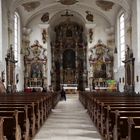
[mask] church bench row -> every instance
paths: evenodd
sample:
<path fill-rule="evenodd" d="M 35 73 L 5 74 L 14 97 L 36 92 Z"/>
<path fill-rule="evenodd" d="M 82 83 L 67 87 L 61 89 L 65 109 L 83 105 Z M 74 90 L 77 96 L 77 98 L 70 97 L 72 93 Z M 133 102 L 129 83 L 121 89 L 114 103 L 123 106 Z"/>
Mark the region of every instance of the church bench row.
<path fill-rule="evenodd" d="M 106 125 L 106 133 L 105 133 L 106 135 L 105 136 L 107 140 L 112 140 L 127 139 L 129 134 L 128 129 L 129 125 L 128 124 L 128 119 L 129 117 L 140 117 L 140 112 L 140 110 L 134 111 L 122 110 L 124 111 L 120 110 L 114 110 L 116 111 L 111 111 L 109 120 L 106 123 L 107 127 Z M 139 118 L 139 122 L 140 120 L 140 118 Z M 139 125 L 138 123 L 137 125 Z"/>
<path fill-rule="evenodd" d="M 119 106 L 123 107 L 125 107 L 120 109 L 126 111 L 132 110 L 132 112 L 134 111 L 134 114 L 132 115 L 137 115 L 137 114 L 135 111 L 140 111 L 140 97 L 134 98 L 136 97 L 128 97 L 124 96 L 123 98 L 122 94 L 120 98 L 113 96 L 108 96 L 107 98 L 100 96 L 102 97 L 97 96 L 97 98 L 94 93 L 94 95 L 89 93 L 80 93 L 79 99 L 88 110 L 90 116 L 103 136 L 105 136 L 107 140 L 114 138 L 112 137 L 116 134 L 115 132 L 110 134 L 111 131 L 110 130 L 109 126 L 112 125 L 112 127 L 113 129 L 115 125 L 116 127 L 115 122 L 113 126 L 112 124 L 109 123 L 111 122 L 106 120 L 111 120 L 109 119 L 107 114 L 104 113 L 108 111 L 105 111 L 104 108 L 106 109 L 106 106 L 111 105 L 109 106 L 113 105 L 118 106 L 119 109 Z M 134 109 L 132 109 L 132 107 L 137 107 Z M 140 114 L 138 114 L 139 117 L 140 115 Z M 125 116 L 128 117 L 130 116 Z M 101 102 L 100 100 L 101 98 Z M 114 109 L 115 111 L 115 108 Z M 127 126 L 128 128 L 128 125 Z"/>
<path fill-rule="evenodd" d="M 108 112 L 107 116 L 104 112 L 106 111 L 101 111 L 100 108 L 100 106 L 98 109 L 94 109 L 97 110 L 97 114 L 95 113 L 93 114 L 96 114 L 95 119 L 94 123 L 95 122 L 97 122 L 97 126 L 100 130 L 103 136 L 104 129 L 105 131 L 106 129 L 106 133 L 109 137 L 109 132 L 113 131 L 111 129 L 110 131 L 107 129 L 110 129 L 106 126 L 111 126 L 112 124 L 108 121 L 106 120 L 110 120 L 109 115 L 108 115 L 109 113 L 110 114 L 108 110 L 107 112 L 107 114 Z M 116 108 L 116 109 L 123 110 L 128 110 L 128 111 L 132 110 L 132 111 L 136 110 L 140 110 L 140 104 L 138 104 L 139 102 L 135 104 L 129 103 L 128 104 L 126 100 L 125 103 L 118 102 L 118 104 L 114 104 L 115 103 L 113 102 L 112 102 L 113 104 L 113 105 L 118 106 L 118 108 Z M 110 106 L 112 105 L 111 102 L 110 104 L 109 102 Z M 138 108 L 133 108 L 136 107 Z M 111 112 L 113 109 L 111 108 L 112 109 Z M 122 107 L 124 108 L 121 108 Z M 115 107 L 114 109 L 115 110 Z M 104 124 L 105 123 L 107 124 Z"/>
<path fill-rule="evenodd" d="M 129 131 L 128 136 L 128 140 L 139 140 L 140 130 L 140 117 L 129 117 L 128 120 L 128 133 Z"/>
<path fill-rule="evenodd" d="M 30 138 L 28 137 L 33 137 L 37 131 L 44 122 L 51 111 L 51 110 L 58 101 L 58 94 L 41 95 L 37 94 L 38 95 L 32 94 L 34 95 L 28 95 L 30 96 L 24 95 L 16 95 L 0 96 L 0 111 L 4 112 L 6 109 L 6 111 L 10 110 L 11 111 L 16 109 L 19 111 L 23 109 L 26 104 L 27 108 L 27 111 L 25 116 L 29 119 L 26 119 L 28 123 L 25 123 L 26 128 L 29 127 L 28 130 L 27 128 L 24 135 L 22 130 L 21 128 L 22 134 L 22 139 L 27 140 Z M 1 113 L 0 115 L 1 117 Z"/>
<path fill-rule="evenodd" d="M 24 113 L 23 111 L 19 111 L 15 110 L 16 111 L 0 111 L 0 117 L 1 115 L 0 120 L 0 139 L 3 140 L 21 140 L 22 136 L 22 132 L 24 135 L 24 131 L 21 129 L 25 129 L 21 127 L 20 124 L 21 123 L 25 122 L 24 121 L 23 117 Z"/>

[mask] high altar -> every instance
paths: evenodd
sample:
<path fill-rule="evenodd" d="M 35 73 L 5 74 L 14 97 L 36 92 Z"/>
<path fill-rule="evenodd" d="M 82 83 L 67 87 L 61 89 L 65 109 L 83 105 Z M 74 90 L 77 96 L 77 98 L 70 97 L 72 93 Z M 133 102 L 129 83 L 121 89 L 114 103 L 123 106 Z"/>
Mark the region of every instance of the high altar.
<path fill-rule="evenodd" d="M 27 48 L 26 47 L 25 57 L 24 55 L 25 72 L 24 78 L 25 80 L 25 90 L 33 90 L 33 89 L 37 91 L 41 91 L 44 87 L 47 87 L 47 50 L 41 46 L 37 40 L 36 40 L 34 44 Z"/>
<path fill-rule="evenodd" d="M 83 35 L 83 29 L 82 25 L 78 24 L 77 23 L 72 21 L 69 19 L 65 20 L 67 21 L 62 22 L 58 25 L 55 26 L 55 32 L 56 36 L 55 41 L 51 43 L 52 60 L 51 81 L 52 85 L 54 85 L 54 89 L 56 90 L 60 90 L 62 84 L 77 84 L 77 88 L 81 90 L 83 90 L 87 85 L 86 65 L 86 43 L 84 42 Z"/>

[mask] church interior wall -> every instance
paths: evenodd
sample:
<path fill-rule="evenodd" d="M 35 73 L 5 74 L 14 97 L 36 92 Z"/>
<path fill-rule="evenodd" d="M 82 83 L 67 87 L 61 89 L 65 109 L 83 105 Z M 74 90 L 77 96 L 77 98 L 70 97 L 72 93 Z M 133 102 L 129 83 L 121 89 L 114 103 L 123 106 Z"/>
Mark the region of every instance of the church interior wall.
<path fill-rule="evenodd" d="M 5 74 L 5 80 L 4 84 L 6 88 L 7 84 L 6 77 L 6 63 L 5 59 L 7 54 L 7 51 L 10 45 L 13 45 L 13 31 L 14 33 L 12 26 L 13 28 L 13 22 L 14 16 L 13 18 L 11 12 L 8 20 L 9 9 L 7 1 L 3 0 L 2 3 L 2 51 L 1 49 L 2 53 L 2 61 L 0 63 L 0 74 L 3 70 Z M 23 72 L 24 74 L 23 58 L 22 53 L 21 56 L 21 61 L 20 61 L 21 63 L 20 67 L 16 67 L 15 74 L 15 75 L 18 74 L 19 76 L 19 81 L 16 86 L 17 86 L 17 91 L 23 91 L 24 87 L 24 77 Z M 22 31 L 22 27 L 21 25 L 21 29 Z M 22 40 L 21 38 L 21 42 L 22 44 Z M 9 19 L 9 24 L 8 22 Z M 7 31 L 10 30 L 9 32 Z M 11 35 L 8 35 L 9 34 Z"/>
<path fill-rule="evenodd" d="M 135 78 L 134 76 L 135 82 L 135 90 L 136 92 L 140 92 L 140 83 L 139 79 L 140 73 L 139 67 L 140 67 L 140 18 L 138 14 L 140 11 L 140 1 L 138 0 L 132 0 L 134 1 L 129 0 L 129 3 L 131 3 L 131 12 L 133 13 L 129 13 L 131 17 L 130 18 L 126 20 L 126 44 L 133 50 L 133 54 L 135 59 Z M 30 44 L 31 45 L 33 44 L 35 40 L 38 40 L 41 45 L 46 48 L 47 48 L 48 54 L 48 85 L 51 84 L 51 78 L 50 74 L 51 70 L 51 53 L 50 40 L 51 42 L 52 36 L 51 39 L 48 35 L 48 41 L 44 44 L 43 45 L 42 36 L 42 27 L 39 25 L 42 24 L 41 19 L 40 21 L 41 15 L 37 15 L 34 19 L 33 18 L 27 26 L 31 29 L 31 33 L 29 38 Z M 92 42 L 89 42 L 88 37 L 89 36 L 88 29 L 91 27 L 85 27 L 86 29 L 87 39 L 88 45 L 88 49 L 92 47 L 97 43 L 99 39 L 102 40 L 103 43 L 107 45 L 108 37 L 106 30 L 112 26 L 106 19 L 101 16 L 96 14 L 95 16 L 94 14 L 94 21 L 95 25 L 93 28 L 93 38 Z M 3 0 L 2 3 L 2 9 L 3 13 L 2 20 L 2 59 L 0 62 L 0 72 L 5 71 L 6 73 L 6 64 L 5 59 L 7 51 L 8 48 L 10 44 L 13 44 L 13 40 L 12 36 L 9 42 L 8 35 L 8 10 L 9 12 L 8 7 L 7 1 Z M 123 80 L 125 76 L 125 71 L 124 66 L 119 67 L 118 58 L 118 54 L 114 54 L 114 78 L 119 84 L 119 90 L 122 91 L 124 90 L 124 84 Z M 16 70 L 16 74 L 19 74 L 19 82 L 17 85 L 17 90 L 23 90 L 24 86 L 24 74 L 23 57 L 21 53 L 21 67 L 17 67 Z M 117 35 L 117 27 L 115 24 L 115 33 L 114 31 L 115 36 L 115 40 L 116 40 L 118 40 Z M 50 26 L 48 29 L 48 33 L 54 35 L 54 31 L 52 34 L 52 29 Z M 114 47 L 118 45 L 116 41 L 115 41 L 115 45 L 110 46 L 114 51 Z M 91 24 L 90 22 L 86 21 L 86 25 Z M 13 26 L 12 20 L 9 26 Z M 89 63 L 87 63 L 88 68 L 89 70 Z M 24 27 L 21 27 L 21 31 L 22 29 Z M 4 84 L 6 85 L 6 80 Z M 47 24 L 49 23 L 44 23 Z M 13 32 L 12 35 L 13 37 Z M 88 62 L 88 57 L 87 60 Z"/>
<path fill-rule="evenodd" d="M 138 31 L 140 30 L 139 24 L 140 26 L 140 20 L 138 16 L 139 10 L 140 10 L 139 5 L 140 7 L 140 1 L 136 0 L 135 0 L 130 4 L 132 5 L 131 10 L 132 13 L 131 14 L 129 13 L 131 17 L 130 17 L 125 21 L 126 39 L 126 45 L 127 45 L 132 49 L 135 60 L 135 66 L 134 71 L 135 69 L 135 75 L 134 79 L 135 83 L 135 92 L 140 92 L 140 83 L 138 79 L 139 79 L 139 75 L 140 71 L 139 69 L 140 65 L 139 56 L 140 52 L 139 54 L 140 39 L 140 35 Z M 122 93 L 124 90 L 124 84 L 123 79 L 125 76 L 125 71 L 124 66 L 119 66 L 118 55 L 120 54 L 116 53 L 118 54 L 114 55 L 114 73 L 114 77 L 117 82 L 118 84 L 119 82 L 119 89 Z M 118 45 L 117 42 L 118 38 L 117 37 L 117 26 L 116 24 L 115 38 L 116 42 L 116 46 Z"/>
<path fill-rule="evenodd" d="M 50 27 L 49 27 L 48 23 L 42 23 L 41 20 L 41 16 L 43 15 L 39 15 L 37 16 L 31 21 L 30 22 L 28 25 L 28 29 L 29 28 L 31 29 L 31 33 L 29 37 L 30 45 L 32 45 L 36 39 L 37 40 L 38 40 L 40 44 L 42 47 L 47 49 L 47 60 L 48 58 L 47 63 L 48 68 L 47 71 L 47 84 L 50 85 L 51 83 L 51 78 L 50 74 L 51 68 L 51 53 L 50 40 L 49 31 Z M 47 40 L 45 44 L 43 43 L 42 36 L 42 30 L 45 29 L 46 29 L 47 33 Z"/>
<path fill-rule="evenodd" d="M 95 20 L 94 25 L 95 23 L 93 30 L 93 39 L 91 43 L 89 40 L 88 36 L 87 34 L 88 49 L 88 50 L 97 44 L 98 40 L 101 40 L 103 44 L 107 45 L 108 35 L 109 34 L 105 31 L 110 28 L 111 25 L 102 17 L 98 15 L 95 15 L 94 20 Z M 87 57 L 87 67 L 89 68 L 87 68 L 89 72 L 88 75 L 88 87 L 90 87 L 90 83 L 91 84 L 89 79 L 90 79 L 91 76 L 92 78 L 93 73 L 91 72 L 92 70 L 91 66 L 90 68 L 89 59 L 89 55 L 91 54 L 88 54 Z M 111 47 L 113 51 L 113 48 L 115 46 L 108 46 Z M 88 26 L 88 23 L 87 24 Z"/>
<path fill-rule="evenodd" d="M 140 31 L 139 33 L 140 29 L 140 19 L 139 15 L 140 11 L 140 2 L 139 0 L 135 0 L 133 1 L 132 10 L 133 8 L 132 17 L 132 47 L 134 51 L 135 63 L 135 78 L 134 76 L 135 80 L 135 90 L 136 92 L 140 92 L 140 83 L 139 81 L 140 71 L 139 67 L 140 69 Z"/>
<path fill-rule="evenodd" d="M 108 37 L 106 31 L 107 28 L 110 28 L 111 24 L 110 26 L 110 23 L 109 23 L 102 17 L 98 15 L 95 15 L 94 20 L 95 27 L 93 27 L 93 40 L 91 44 L 88 40 L 88 46 L 89 48 L 94 46 L 98 41 L 99 39 L 102 40 L 103 43 L 106 44 L 107 44 L 107 39 Z M 88 23 L 87 24 L 88 26 Z"/>
<path fill-rule="evenodd" d="M 3 0 L 2 3 L 2 15 L 3 13 L 2 18 L 2 51 L 1 49 L 2 53 L 2 60 L 0 64 L 0 74 L 3 70 L 5 73 L 5 77 L 6 75 L 6 65 L 5 58 L 8 47 L 8 29 L 7 31 L 8 27 L 8 23 L 7 16 L 8 12 L 7 5 L 6 1 Z M 6 81 L 4 84 L 6 85 Z M 6 77 L 5 78 L 6 80 Z"/>

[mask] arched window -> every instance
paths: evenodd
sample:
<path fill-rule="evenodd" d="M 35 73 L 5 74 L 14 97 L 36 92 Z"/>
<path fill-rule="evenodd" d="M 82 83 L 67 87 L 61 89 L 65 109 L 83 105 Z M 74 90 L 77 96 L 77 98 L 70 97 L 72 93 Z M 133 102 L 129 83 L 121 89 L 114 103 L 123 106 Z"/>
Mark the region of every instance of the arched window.
<path fill-rule="evenodd" d="M 1 0 L 0 1 L 0 61 L 2 61 L 2 5 Z"/>
<path fill-rule="evenodd" d="M 18 13 L 16 12 L 15 11 L 14 18 L 14 48 L 15 60 L 18 60 L 18 63 L 17 63 L 19 67 L 20 63 L 20 18 Z"/>
<path fill-rule="evenodd" d="M 119 18 L 119 59 L 120 65 L 121 65 L 125 64 L 122 62 L 125 58 L 125 24 L 124 13 L 122 13 Z"/>

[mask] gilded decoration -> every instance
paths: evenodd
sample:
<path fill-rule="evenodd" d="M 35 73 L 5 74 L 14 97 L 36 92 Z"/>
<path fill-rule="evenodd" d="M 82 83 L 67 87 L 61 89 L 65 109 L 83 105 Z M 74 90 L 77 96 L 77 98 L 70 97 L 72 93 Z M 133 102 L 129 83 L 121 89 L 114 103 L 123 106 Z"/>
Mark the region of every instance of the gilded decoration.
<path fill-rule="evenodd" d="M 43 29 L 42 34 L 42 40 L 44 44 L 46 43 L 48 38 L 48 34 L 46 30 L 47 29 Z"/>
<path fill-rule="evenodd" d="M 22 5 L 26 11 L 30 12 L 36 9 L 40 4 L 40 2 L 39 1 L 35 1 L 33 2 L 29 2 L 22 4 Z"/>
<path fill-rule="evenodd" d="M 101 82 L 101 78 L 103 81 L 110 79 L 112 79 L 112 71 L 113 71 L 112 69 L 113 59 L 110 48 L 103 44 L 101 40 L 99 40 L 97 44 L 93 47 L 90 50 L 89 62 L 90 64 L 93 75 L 94 80 L 98 81 L 99 83 L 99 79 Z"/>
<path fill-rule="evenodd" d="M 25 70 L 25 88 L 40 87 L 44 88 L 43 87 L 47 84 L 43 82 L 47 81 L 46 80 L 47 78 L 47 50 L 41 45 L 40 45 L 38 40 L 35 40 L 34 44 L 27 48 L 24 58 Z"/>
<path fill-rule="evenodd" d="M 92 43 L 93 39 L 93 33 L 94 35 L 93 29 L 90 28 L 89 31 L 89 42 Z"/>
<path fill-rule="evenodd" d="M 57 1 L 64 5 L 72 5 L 78 2 L 77 0 L 61 0 Z"/>
<path fill-rule="evenodd" d="M 86 64 L 86 45 L 83 38 L 83 26 L 77 23 L 72 21 L 68 18 L 64 21 L 57 25 L 54 30 L 55 30 L 56 35 L 54 36 L 56 37 L 54 43 L 53 41 L 51 45 L 52 57 L 52 64 L 53 62 L 51 73 L 52 78 L 51 79 L 52 85 L 54 85 L 54 89 L 56 90 L 60 90 L 60 85 L 63 84 L 69 84 L 73 85 L 73 84 L 78 86 L 77 88 L 81 90 L 85 89 L 87 81 L 85 66 Z"/>
<path fill-rule="evenodd" d="M 101 9 L 105 11 L 109 11 L 111 8 L 112 10 L 112 8 L 114 4 L 114 3 L 109 1 L 103 0 L 96 0 L 96 5 L 101 8 Z"/>

